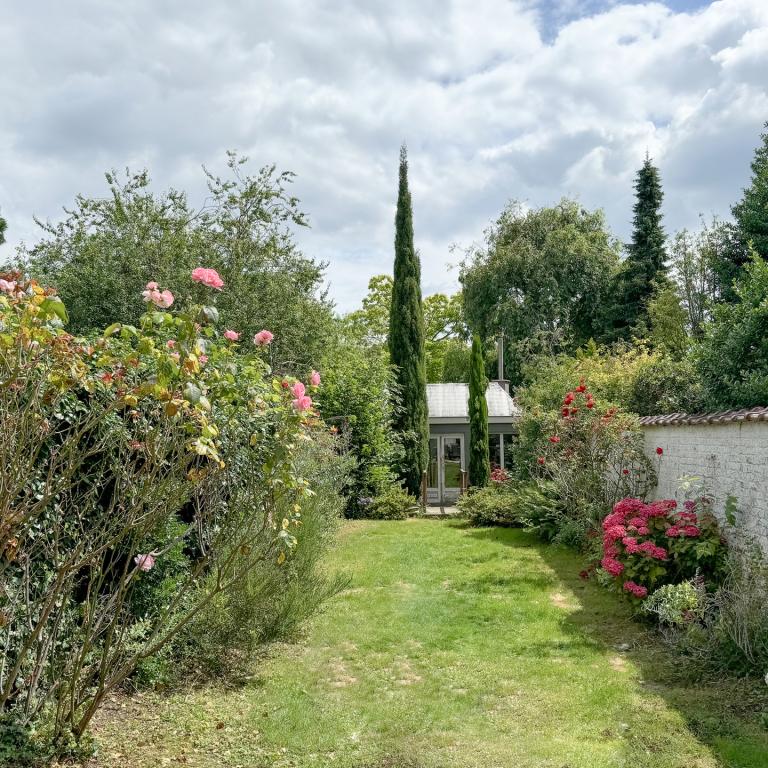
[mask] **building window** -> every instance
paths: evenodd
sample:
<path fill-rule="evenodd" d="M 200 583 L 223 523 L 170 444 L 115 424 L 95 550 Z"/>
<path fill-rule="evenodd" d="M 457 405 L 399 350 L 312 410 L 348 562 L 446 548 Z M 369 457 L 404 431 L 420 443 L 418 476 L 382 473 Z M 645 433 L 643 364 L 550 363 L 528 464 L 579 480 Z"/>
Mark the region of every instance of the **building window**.
<path fill-rule="evenodd" d="M 489 459 L 491 468 L 501 467 L 510 472 L 514 467 L 514 444 L 516 437 L 513 433 L 491 433 L 488 438 L 489 448 Z"/>
<path fill-rule="evenodd" d="M 502 436 L 503 450 L 503 466 L 505 470 L 510 471 L 514 468 L 514 450 L 515 434 L 507 433 Z"/>
<path fill-rule="evenodd" d="M 501 434 L 489 434 L 488 440 L 489 444 L 489 460 L 492 469 L 498 467 L 502 467 L 501 438 Z"/>

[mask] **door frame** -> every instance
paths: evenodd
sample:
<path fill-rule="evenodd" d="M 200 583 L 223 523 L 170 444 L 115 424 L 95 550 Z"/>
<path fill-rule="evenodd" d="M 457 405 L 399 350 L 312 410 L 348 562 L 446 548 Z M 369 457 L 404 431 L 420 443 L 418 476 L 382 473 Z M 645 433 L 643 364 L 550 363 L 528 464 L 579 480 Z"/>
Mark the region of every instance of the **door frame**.
<path fill-rule="evenodd" d="M 435 434 L 430 435 L 429 440 L 437 440 L 437 473 L 438 487 L 427 487 L 427 503 L 430 504 L 444 506 L 446 503 L 453 504 L 461 493 L 461 486 L 457 488 L 456 498 L 447 499 L 445 493 L 445 457 L 444 448 L 446 439 L 458 439 L 460 447 L 460 470 L 465 472 L 465 434 L 460 432 L 455 433 Z"/>

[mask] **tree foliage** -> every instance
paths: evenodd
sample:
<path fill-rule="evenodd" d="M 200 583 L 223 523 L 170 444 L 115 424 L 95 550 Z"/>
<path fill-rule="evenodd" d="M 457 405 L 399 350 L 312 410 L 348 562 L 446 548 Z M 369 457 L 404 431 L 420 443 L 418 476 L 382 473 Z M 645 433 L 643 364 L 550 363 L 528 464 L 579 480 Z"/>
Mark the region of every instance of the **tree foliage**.
<path fill-rule="evenodd" d="M 607 295 L 611 276 L 618 262 L 618 245 L 607 231 L 602 211 L 588 211 L 572 200 L 564 199 L 554 207 L 526 211 L 520 203 L 511 203 L 487 231 L 484 246 L 468 254 L 461 269 L 465 316 L 471 329 L 487 340 L 503 330 L 508 343 L 505 359 L 505 376 L 515 384 L 520 382 L 523 363 L 542 353 L 551 354 L 574 349 L 595 336 L 600 328 L 600 308 Z"/>
<path fill-rule="evenodd" d="M 244 171 L 246 160 L 230 152 L 226 179 L 206 171 L 209 195 L 204 207 L 194 211 L 183 192 L 174 189 L 158 194 L 151 191 L 149 173 L 106 174 L 109 195 L 97 198 L 78 197 L 63 221 L 54 224 L 39 222 L 45 237 L 20 255 L 25 270 L 56 288 L 69 308 L 72 331 L 82 333 L 119 321 L 135 324 L 144 309 L 140 291 L 150 279 L 173 287 L 181 307 L 198 299 L 199 289 L 190 279 L 192 269 L 203 264 L 218 270 L 226 286 L 218 306 L 223 324 L 249 337 L 264 327 L 274 332 L 273 364 L 304 372 L 317 364 L 332 318 L 331 306 L 322 291 L 324 265 L 304 256 L 296 247 L 289 227 L 306 224 L 297 199 L 287 192 L 293 174 L 276 172 L 274 166 L 266 166 L 252 176 Z"/>
<path fill-rule="evenodd" d="M 756 148 L 751 166 L 752 175 L 750 184 L 743 192 L 742 199 L 731 209 L 735 220 L 742 249 L 742 265 L 749 259 L 748 248 L 752 248 L 757 255 L 764 259 L 768 259 L 768 122 L 765 123 L 766 132 L 761 135 L 761 144 Z"/>
<path fill-rule="evenodd" d="M 628 339 L 639 324 L 648 324 L 648 304 L 657 288 L 662 287 L 666 279 L 665 234 L 662 225 L 661 207 L 663 194 L 658 170 L 647 156 L 637 175 L 635 185 L 636 199 L 633 210 L 633 225 L 632 240 L 627 246 L 627 257 L 615 278 L 610 304 L 607 308 L 605 338 L 609 340 Z"/>
<path fill-rule="evenodd" d="M 394 273 L 388 343 L 391 363 L 395 366 L 397 380 L 402 400 L 402 410 L 395 415 L 394 427 L 402 438 L 404 453 L 399 473 L 408 491 L 418 497 L 420 493 L 422 473 L 426 468 L 428 457 L 428 439 L 423 306 L 422 308 L 420 261 L 414 246 L 411 197 L 408 185 L 407 153 L 404 145 L 400 151 L 399 185 L 395 226 L 395 250 Z"/>
<path fill-rule="evenodd" d="M 469 380 L 469 410 L 470 432 L 469 459 L 469 480 L 471 485 L 475 487 L 483 487 L 487 485 L 490 478 L 490 468 L 488 434 L 488 411 L 486 397 L 488 382 L 485 372 L 483 349 L 479 336 L 475 334 L 472 343 L 471 362 Z"/>
<path fill-rule="evenodd" d="M 711 408 L 748 407 L 768 404 L 768 263 L 754 252 L 735 288 L 737 302 L 720 304 L 714 308 L 712 321 L 706 326 L 706 331 L 697 353 L 698 370 Z"/>

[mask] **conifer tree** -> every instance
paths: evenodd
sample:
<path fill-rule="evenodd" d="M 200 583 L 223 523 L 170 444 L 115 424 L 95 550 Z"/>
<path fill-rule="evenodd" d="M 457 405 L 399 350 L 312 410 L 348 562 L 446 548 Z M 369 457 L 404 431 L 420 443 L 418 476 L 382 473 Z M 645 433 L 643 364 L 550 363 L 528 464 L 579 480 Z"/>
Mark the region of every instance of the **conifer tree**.
<path fill-rule="evenodd" d="M 4 234 L 6 230 L 7 224 L 4 218 L 0 215 L 0 246 L 5 242 L 5 238 Z"/>
<path fill-rule="evenodd" d="M 470 429 L 469 464 L 469 483 L 475 487 L 482 487 L 488 484 L 490 477 L 489 444 L 488 439 L 488 412 L 486 394 L 488 383 L 486 375 L 482 346 L 478 335 L 473 336 L 469 381 L 469 407 Z"/>
<path fill-rule="evenodd" d="M 648 327 L 648 304 L 656 291 L 664 287 L 667 282 L 665 235 L 662 224 L 661 206 L 663 194 L 658 170 L 647 155 L 644 164 L 638 172 L 635 183 L 636 199 L 633 211 L 633 227 L 632 240 L 627 246 L 627 257 L 614 282 L 613 299 L 609 308 L 607 334 L 608 340 L 628 339 L 636 328 Z"/>
<path fill-rule="evenodd" d="M 407 491 L 418 496 L 420 492 L 422 473 L 426 468 L 428 457 L 428 438 L 424 325 L 420 280 L 420 261 L 414 246 L 411 198 L 408 185 L 407 151 L 404 145 L 400 151 L 399 184 L 395 228 L 395 257 L 388 343 L 391 363 L 395 366 L 401 401 L 394 420 L 394 427 L 401 435 L 404 453 L 399 472 Z"/>
<path fill-rule="evenodd" d="M 721 300 L 731 302 L 739 300 L 733 286 L 733 281 L 741 275 L 744 266 L 750 259 L 750 247 L 762 258 L 768 260 L 768 122 L 765 123 L 766 132 L 761 135 L 762 143 L 755 151 L 751 165 L 752 175 L 750 185 L 744 189 L 741 201 L 731 208 L 735 222 L 728 231 L 729 236 L 720 256 L 716 261 L 715 268 L 720 286 Z"/>

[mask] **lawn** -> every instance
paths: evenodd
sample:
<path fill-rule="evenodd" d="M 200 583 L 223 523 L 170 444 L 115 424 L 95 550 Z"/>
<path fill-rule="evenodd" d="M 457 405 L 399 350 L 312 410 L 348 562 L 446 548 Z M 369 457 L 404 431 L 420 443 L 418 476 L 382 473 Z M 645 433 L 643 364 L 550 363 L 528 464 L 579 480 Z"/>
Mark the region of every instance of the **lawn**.
<path fill-rule="evenodd" d="M 359 768 L 507 768 L 618 768 L 708 768 L 712 766 L 755 767 L 768 765 L 768 734 L 760 720 L 762 691 L 736 682 L 686 687 L 676 670 L 679 662 L 627 614 L 615 597 L 578 578 L 579 558 L 566 550 L 542 547 L 531 534 L 517 530 L 472 529 L 457 521 L 412 520 L 401 522 L 347 522 L 328 568 L 348 572 L 350 585 L 315 618 L 295 644 L 274 646 L 240 687 L 209 686 L 176 694 L 146 694 L 112 700 L 95 725 L 100 766 L 275 766 Z"/>

